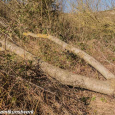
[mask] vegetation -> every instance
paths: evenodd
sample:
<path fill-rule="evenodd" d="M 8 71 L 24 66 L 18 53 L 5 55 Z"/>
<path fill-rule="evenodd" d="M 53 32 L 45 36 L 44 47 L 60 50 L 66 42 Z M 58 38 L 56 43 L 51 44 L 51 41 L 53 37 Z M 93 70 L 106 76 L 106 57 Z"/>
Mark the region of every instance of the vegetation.
<path fill-rule="evenodd" d="M 105 80 L 100 73 L 93 68 L 81 59 L 72 53 L 68 51 L 64 50 L 58 45 L 48 40 L 39 38 L 34 38 L 30 36 L 24 36 L 22 32 L 27 32 L 29 31 L 34 33 L 47 34 L 58 37 L 65 42 L 74 46 L 81 49 L 91 55 L 96 59 L 102 63 L 105 67 L 115 74 L 115 24 L 115 12 L 114 8 L 108 9 L 104 11 L 99 11 L 98 8 L 92 9 L 92 7 L 84 6 L 80 3 L 75 6 L 72 5 L 73 11 L 69 13 L 64 13 L 61 8 L 62 4 L 57 2 L 53 0 L 29 0 L 25 3 L 21 3 L 16 0 L 10 0 L 7 4 L 0 0 L 0 39 L 7 39 L 17 44 L 38 57 L 47 62 L 63 69 L 67 69 L 71 72 L 98 79 Z M 72 87 L 60 84 L 59 82 L 53 79 L 49 75 L 45 75 L 41 69 L 37 70 L 35 65 L 34 67 L 31 62 L 26 61 L 10 52 L 4 51 L 0 53 L 0 110 L 5 110 L 9 109 L 16 110 L 33 110 L 35 115 L 44 115 L 49 114 L 53 115 L 58 114 L 63 114 L 67 115 L 71 114 L 75 115 L 94 114 L 98 113 L 95 107 L 94 109 L 89 108 L 90 103 L 93 99 L 94 104 L 98 97 L 100 101 L 106 104 L 110 97 L 104 96 L 104 98 L 101 94 L 97 94 L 93 92 L 78 88 L 72 88 Z M 89 0 L 88 4 L 92 2 Z M 77 3 L 80 0 L 76 0 Z M 104 112 L 107 113 L 108 111 Z"/>

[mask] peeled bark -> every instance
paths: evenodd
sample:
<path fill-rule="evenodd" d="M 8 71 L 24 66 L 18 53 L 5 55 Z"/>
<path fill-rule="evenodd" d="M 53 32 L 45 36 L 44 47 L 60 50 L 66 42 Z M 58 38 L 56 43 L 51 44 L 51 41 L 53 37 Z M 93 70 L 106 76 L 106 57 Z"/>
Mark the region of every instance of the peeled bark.
<path fill-rule="evenodd" d="M 83 51 L 77 48 L 73 47 L 73 46 L 66 43 L 57 38 L 50 35 L 36 34 L 35 34 L 28 32 L 29 33 L 25 33 L 23 34 L 27 36 L 28 35 L 29 35 L 33 37 L 47 38 L 48 39 L 63 47 L 63 48 L 68 50 L 74 53 L 79 56 L 79 57 L 83 59 L 89 64 L 99 71 L 106 79 L 110 79 L 115 78 L 115 75 L 114 75 L 107 69 L 99 62 L 91 56 L 86 53 Z"/>
<path fill-rule="evenodd" d="M 54 78 L 63 84 L 67 85 L 71 85 L 71 86 L 83 88 L 94 91 L 109 95 L 115 96 L 115 79 L 111 79 L 106 81 L 101 81 L 91 78 L 90 78 L 83 76 L 71 73 L 66 70 L 61 69 L 56 67 L 41 60 L 37 61 L 39 60 L 35 56 L 30 53 L 19 47 L 15 44 L 12 43 L 7 40 L 0 40 L 1 45 L 2 49 L 5 49 L 11 51 L 15 53 L 23 58 L 25 58 L 27 60 L 31 60 L 35 63 L 34 64 L 38 63 L 40 67 L 44 72 L 48 74 L 53 78 Z"/>

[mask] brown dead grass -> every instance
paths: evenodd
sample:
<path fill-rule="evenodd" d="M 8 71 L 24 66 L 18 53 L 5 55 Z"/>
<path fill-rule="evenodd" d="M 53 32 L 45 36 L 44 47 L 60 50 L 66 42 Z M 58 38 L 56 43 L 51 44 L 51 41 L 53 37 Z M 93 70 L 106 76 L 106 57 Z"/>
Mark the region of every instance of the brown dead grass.
<path fill-rule="evenodd" d="M 55 44 L 48 40 L 38 38 L 26 37 L 22 35 L 24 31 L 31 31 L 35 33 L 41 33 L 45 34 L 48 33 L 52 35 L 56 36 L 60 39 L 83 50 L 92 56 L 100 62 L 108 69 L 115 74 L 115 38 L 114 30 L 115 24 L 115 15 L 110 13 L 110 11 L 106 12 L 97 12 L 95 13 L 89 12 L 77 14 L 69 14 L 59 13 L 48 15 L 48 13 L 42 13 L 45 14 L 41 16 L 41 11 L 37 14 L 38 11 L 35 10 L 38 4 L 36 4 L 34 9 L 34 0 L 29 7 L 33 7 L 33 14 L 31 9 L 18 8 L 22 6 L 16 5 L 11 9 L 6 5 L 2 3 L 0 9 L 4 9 L 0 15 L 5 21 L 9 28 L 5 28 L 0 25 L 0 34 L 3 35 L 2 37 L 9 39 L 8 36 L 13 38 L 11 39 L 25 49 L 31 52 L 35 55 L 39 57 L 43 60 L 56 66 L 78 74 L 84 75 L 88 77 L 92 77 L 97 79 L 104 80 L 103 76 L 81 59 L 72 53 L 65 50 L 63 52 L 61 47 Z M 8 52 L 0 52 L 0 100 L 0 109 L 3 110 L 11 109 L 14 110 L 22 109 L 26 110 L 33 109 L 36 114 L 43 115 L 52 114 L 67 115 L 68 113 L 74 115 L 107 115 L 115 115 L 114 106 L 114 100 L 110 97 L 86 90 L 63 85 L 46 75 L 41 71 L 32 66 L 29 62 L 26 62 L 20 58 L 13 54 Z M 34 87 L 28 83 L 26 81 L 29 81 L 38 86 L 39 88 Z M 20 81 L 22 80 L 17 80 L 17 76 L 23 78 L 25 81 Z M 10 8 L 13 4 L 15 3 L 11 3 Z M 12 11 L 15 10 L 15 12 Z"/>
<path fill-rule="evenodd" d="M 90 113 L 92 114 L 90 115 L 114 115 L 115 113 L 115 99 L 112 99 L 106 96 L 101 95 L 97 94 L 93 94 L 92 97 L 92 99 L 89 106 L 91 109 Z"/>
<path fill-rule="evenodd" d="M 79 94 L 78 92 L 80 91 L 81 92 L 79 89 L 75 91 L 73 88 L 69 88 L 68 86 L 64 86 L 58 82 L 54 80 L 52 80 L 47 74 L 47 76 L 39 70 L 36 69 L 36 67 L 32 67 L 31 65 L 25 64 L 27 65 L 23 64 L 26 62 L 20 62 L 20 63 L 15 60 L 19 59 L 19 57 L 13 57 L 8 53 L 0 52 L 1 53 L 0 58 L 0 62 L 2 66 L 0 66 L 0 92 L 1 90 L 0 99 L 0 109 L 3 110 L 11 109 L 12 110 L 34 110 L 34 114 L 44 115 L 51 114 L 51 115 L 58 114 L 62 115 L 73 114 L 83 115 L 87 113 L 86 107 L 85 103 L 81 100 L 79 99 L 83 97 L 83 93 Z M 28 83 L 31 82 L 37 86 L 35 86 Z M 23 79 L 25 80 L 20 80 Z"/>

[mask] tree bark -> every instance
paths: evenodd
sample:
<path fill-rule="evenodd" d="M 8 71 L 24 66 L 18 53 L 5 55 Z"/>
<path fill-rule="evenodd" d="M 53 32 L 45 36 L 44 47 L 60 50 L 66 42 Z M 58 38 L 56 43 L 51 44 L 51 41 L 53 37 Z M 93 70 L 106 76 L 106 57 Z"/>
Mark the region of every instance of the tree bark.
<path fill-rule="evenodd" d="M 85 60 L 86 62 L 92 66 L 102 74 L 106 79 L 110 79 L 115 78 L 115 75 L 114 75 L 107 69 L 99 62 L 91 56 L 86 53 L 83 51 L 77 48 L 73 47 L 73 46 L 66 43 L 57 38 L 50 35 L 47 35 L 43 34 L 45 35 L 41 34 L 34 34 L 30 32 L 26 33 L 23 34 L 27 36 L 28 35 L 29 35 L 33 37 L 47 38 L 48 39 L 52 41 L 61 46 L 62 46 L 62 48 L 66 49 L 72 52 L 77 55 L 81 58 Z"/>
<path fill-rule="evenodd" d="M 2 49 L 5 49 L 15 53 L 23 58 L 25 58 L 27 60 L 31 60 L 35 63 L 32 64 L 37 64 L 37 62 L 42 70 L 43 71 L 48 74 L 53 78 L 54 78 L 63 84 L 72 86 L 77 87 L 83 88 L 94 91 L 109 95 L 115 96 L 115 79 L 105 80 L 107 81 L 102 81 L 91 78 L 90 78 L 83 76 L 71 73 L 66 70 L 61 69 L 56 67 L 41 60 L 37 61 L 39 60 L 32 54 L 16 45 L 17 44 L 14 44 L 7 40 L 0 39 L 0 43 L 3 45 L 1 45 Z"/>

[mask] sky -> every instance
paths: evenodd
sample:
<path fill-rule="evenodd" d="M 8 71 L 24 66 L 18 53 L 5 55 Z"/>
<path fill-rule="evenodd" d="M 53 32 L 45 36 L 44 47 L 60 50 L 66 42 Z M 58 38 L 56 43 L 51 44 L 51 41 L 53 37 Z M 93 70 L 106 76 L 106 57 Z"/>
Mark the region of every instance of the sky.
<path fill-rule="evenodd" d="M 99 5 L 97 6 L 99 7 L 98 10 L 100 11 L 107 10 L 111 9 L 111 7 L 115 6 L 115 0 L 84 0 L 85 1 L 89 1 L 89 3 L 94 4 L 94 2 L 91 1 L 95 1 L 95 4 L 99 1 L 100 1 Z M 64 10 L 63 8 L 64 12 L 71 12 L 72 8 L 70 7 L 73 6 L 75 7 L 77 4 L 77 2 L 75 2 L 79 0 L 65 0 L 64 1 L 63 6 L 64 4 Z M 94 8 L 93 4 L 92 6 Z"/>

